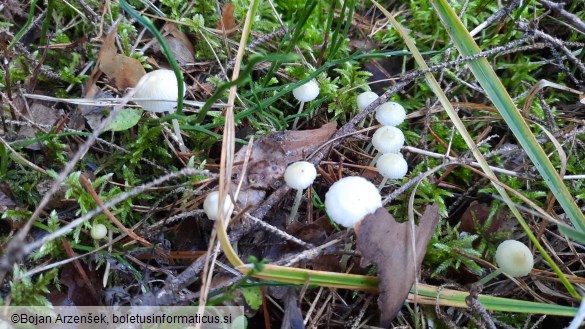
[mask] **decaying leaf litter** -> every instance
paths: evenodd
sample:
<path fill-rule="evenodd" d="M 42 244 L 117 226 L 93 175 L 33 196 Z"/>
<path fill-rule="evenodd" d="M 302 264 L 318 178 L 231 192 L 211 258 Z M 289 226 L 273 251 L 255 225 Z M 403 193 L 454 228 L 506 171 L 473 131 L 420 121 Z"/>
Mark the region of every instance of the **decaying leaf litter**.
<path fill-rule="evenodd" d="M 257 124 L 258 117 L 240 117 L 236 123 L 236 131 L 245 134 L 238 138 L 249 140 L 250 146 L 242 146 L 231 161 L 233 174 L 230 185 L 230 199 L 235 196 L 234 192 L 239 191 L 233 220 L 228 231 L 230 243 L 237 247 L 239 257 L 246 262 L 250 254 L 260 259 L 269 259 L 276 264 L 283 264 L 290 259 L 289 266 L 339 273 L 345 273 L 377 275 L 380 279 L 378 305 L 365 294 L 357 298 L 340 290 L 312 287 L 308 278 L 304 288 L 260 289 L 264 281 L 247 281 L 260 282 L 258 286 L 242 286 L 238 276 L 231 277 L 216 267 L 212 269 L 215 279 L 211 283 L 212 292 L 220 292 L 233 295 L 233 301 L 247 307 L 250 319 L 263 319 L 274 324 L 282 322 L 283 327 L 298 325 L 312 327 L 337 326 L 350 317 L 356 316 L 356 327 L 360 319 L 376 324 L 379 319 L 383 326 L 414 321 L 407 314 L 409 308 L 401 308 L 413 282 L 439 280 L 433 283 L 448 282 L 453 275 L 458 285 L 470 284 L 481 277 L 474 267 L 463 261 L 463 266 L 438 259 L 433 262 L 422 263 L 427 244 L 432 248 L 444 248 L 461 264 L 460 258 L 479 262 L 485 270 L 490 268 L 489 248 L 491 231 L 502 235 L 515 229 L 509 218 L 505 219 L 505 207 L 495 212 L 493 199 L 484 197 L 479 207 L 473 199 L 482 196 L 477 191 L 488 186 L 486 180 L 478 181 L 485 185 L 463 184 L 468 182 L 459 180 L 455 166 L 459 162 L 468 162 L 467 158 L 460 156 L 446 172 L 423 181 L 414 204 L 407 204 L 423 214 L 419 220 L 421 235 L 414 234 L 416 243 L 408 244 L 412 224 L 396 222 L 392 217 L 400 218 L 404 216 L 404 208 L 400 209 L 399 204 L 405 202 L 397 192 L 405 191 L 423 177 L 424 168 L 411 173 L 409 179 L 394 183 L 385 190 L 387 209 L 380 209 L 374 214 L 365 218 L 357 234 L 334 227 L 328 219 L 322 201 L 329 185 L 343 177 L 362 175 L 378 183 L 382 180 L 369 165 L 371 158 L 366 150 L 373 127 L 360 130 L 369 115 L 376 107 L 390 98 L 394 100 L 412 97 L 408 93 L 417 91 L 409 85 L 424 73 L 414 70 L 402 75 L 394 57 L 389 60 L 373 60 L 375 73 L 395 79 L 386 88 L 376 89 L 385 91 L 383 95 L 362 112 L 342 115 L 334 111 L 327 111 L 327 101 L 318 102 L 302 116 L 300 130 L 267 129 Z M 7 225 L 1 225 L 1 235 L 11 236 L 15 232 L 28 232 L 27 241 L 43 238 L 47 231 L 47 226 L 32 228 L 26 224 L 26 211 L 19 220 L 17 210 L 33 210 L 39 200 L 26 200 L 22 189 L 16 189 L 14 184 L 15 178 L 7 175 L 9 171 L 17 167 L 23 172 L 24 168 L 46 174 L 48 170 L 61 171 L 66 163 L 75 164 L 70 160 L 76 152 L 83 155 L 78 166 L 67 170 L 82 170 L 87 172 L 77 177 L 86 177 L 80 183 L 69 180 L 54 189 L 67 190 L 44 207 L 39 207 L 36 215 L 43 221 L 52 210 L 58 210 L 59 218 L 64 224 L 82 215 L 88 218 L 77 233 L 77 237 L 69 236 L 61 238 L 60 250 L 70 258 L 88 249 L 71 250 L 72 241 L 74 248 L 80 244 L 104 245 L 87 239 L 91 224 L 104 223 L 119 236 L 109 243 L 111 250 L 104 249 L 94 256 L 84 257 L 79 261 L 62 266 L 57 276 L 68 288 L 67 298 L 75 301 L 77 297 L 92 295 L 94 300 L 76 301 L 79 305 L 96 303 L 95 295 L 100 294 L 102 298 L 98 303 L 105 302 L 115 304 L 134 303 L 139 300 L 160 301 L 169 304 L 199 299 L 197 286 L 204 264 L 206 250 L 212 250 L 212 246 L 206 244 L 214 229 L 214 223 L 207 221 L 200 210 L 205 196 L 217 187 L 218 166 L 214 163 L 219 157 L 213 146 L 213 138 L 202 138 L 190 132 L 222 135 L 221 122 L 213 122 L 221 117 L 221 112 L 215 112 L 209 121 L 196 123 L 208 125 L 203 130 L 185 119 L 182 135 L 188 138 L 192 153 L 179 152 L 171 133 L 166 126 L 160 126 L 170 138 L 158 137 L 153 133 L 145 137 L 147 128 L 166 122 L 162 119 L 141 117 L 140 109 L 128 107 L 120 110 L 120 114 L 108 125 L 100 127 L 104 118 L 108 118 L 113 108 L 98 106 L 81 106 L 77 109 L 66 104 L 24 99 L 18 96 L 22 91 L 10 87 L 1 95 L 6 105 L 3 115 L 1 173 L 8 183 L 2 185 L 2 209 Z M 148 33 L 140 36 L 135 43 L 147 45 L 146 56 L 140 60 L 129 55 L 127 49 L 119 48 L 126 36 L 118 31 L 117 21 L 106 35 L 95 34 L 96 40 L 82 42 L 98 45 L 93 66 L 88 61 L 86 68 L 94 69 L 83 87 L 74 81 L 70 84 L 77 95 L 88 100 L 127 96 L 123 102 L 127 102 L 138 81 L 147 70 L 168 66 L 168 61 L 163 55 L 160 45 Z M 204 81 L 211 76 L 221 76 L 220 63 L 198 62 L 197 51 L 203 42 L 210 44 L 209 35 L 183 32 L 185 25 L 176 24 L 171 20 L 161 21 L 158 25 L 185 76 L 190 82 L 187 98 L 204 102 L 213 92 L 213 86 L 218 81 Z M 428 160 L 418 155 L 430 151 L 457 156 L 466 152 L 464 148 L 455 150 L 459 146 L 453 131 L 441 132 L 436 123 L 442 121 L 432 116 L 442 111 L 429 102 L 425 104 L 411 105 L 411 110 L 422 110 L 423 117 L 410 116 L 405 128 L 412 129 L 407 157 L 411 170 L 425 163 L 431 167 Z M 580 145 L 578 116 L 570 120 L 571 124 L 559 129 L 559 124 L 567 118 L 561 115 L 555 117 L 543 95 L 545 87 L 550 86 L 571 93 L 583 94 L 577 89 L 582 88 L 580 66 L 576 64 L 576 70 L 566 69 L 570 82 L 568 87 L 553 81 L 534 85 L 530 92 L 530 104 L 537 95 L 543 110 L 544 121 L 539 127 L 552 130 L 546 137 L 553 137 L 577 146 L 569 150 L 577 159 Z M 310 200 L 298 220 L 286 226 L 286 214 L 292 198 L 281 177 L 288 164 L 305 158 L 316 165 L 320 175 L 316 185 L 307 192 L 306 197 Z M 501 293 L 506 291 L 505 286 L 512 287 L 513 294 L 503 294 L 514 297 L 523 289 L 525 298 L 533 297 L 537 301 L 577 305 L 575 298 L 570 296 L 557 285 L 545 265 L 525 279 L 533 283 L 532 288 L 523 281 L 517 285 L 504 281 L 492 288 L 491 292 Z M 156 172 L 159 160 L 165 158 L 165 171 L 172 172 L 187 165 L 199 168 L 188 172 L 197 173 L 197 179 L 183 180 L 170 176 L 170 182 L 159 186 L 153 185 L 143 191 L 145 196 L 121 208 L 116 209 L 126 198 L 115 198 L 125 190 L 129 191 L 162 175 Z M 209 31 L 219 40 L 237 40 L 245 19 L 234 4 L 227 3 L 218 12 L 222 13 Z M 434 232 L 440 214 L 452 225 L 456 225 L 459 217 L 463 223 L 460 230 L 472 235 L 461 238 L 474 244 L 450 247 L 440 240 L 441 233 Z M 354 26 L 347 36 L 352 42 L 362 37 L 365 30 L 376 31 L 385 31 L 384 27 L 369 25 L 368 20 L 359 15 L 366 13 L 360 11 L 351 19 L 352 11 L 336 10 L 336 18 L 346 17 Z M 138 273 L 158 276 L 163 284 L 147 284 L 149 292 L 145 294 L 126 288 L 127 281 Z M 525 167 L 530 166 L 522 152 L 515 146 L 499 149 L 516 155 L 502 165 L 508 170 L 523 173 Z M 129 167 L 118 163 L 108 163 L 107 158 L 115 155 L 120 148 L 131 156 L 128 164 L 143 164 L 137 168 L 145 176 L 122 174 Z M 533 220 L 530 224 L 535 228 L 539 238 L 548 243 L 550 239 L 555 240 L 554 247 L 560 251 L 562 247 L 560 236 L 554 234 L 555 229 Z M 470 300 L 471 315 L 465 315 L 470 321 L 485 321 L 489 327 L 499 323 L 497 317 L 492 318 L 482 309 L 480 297 L 480 306 Z M 571 273 L 578 272 L 580 247 L 576 242 L 568 246 L 575 260 L 569 261 L 566 276 L 573 285 L 582 283 Z M 15 63 L 20 51 L 26 50 L 25 40 L 35 40 L 31 33 L 22 35 L 22 41 L 17 40 L 14 52 L 4 46 L 4 55 L 8 60 L 4 69 Z M 97 131 L 104 128 L 109 132 L 102 134 L 93 148 L 84 153 L 77 150 L 87 135 L 75 131 Z M 501 127 L 487 125 L 478 135 L 478 140 L 485 139 L 484 145 L 494 146 L 493 156 L 498 156 L 498 144 L 490 141 L 499 138 L 492 130 L 501 133 Z M 27 268 L 22 259 L 27 255 L 18 252 L 4 254 L 1 271 L 5 274 L 11 270 L 14 261 Z M 36 78 L 23 81 L 27 94 L 48 94 L 40 89 L 47 82 Z M 8 2 L 3 13 L 6 18 L 24 16 L 23 4 Z M 78 10 L 87 10 L 90 17 L 99 18 L 98 12 L 105 14 L 96 22 L 102 32 L 108 8 L 92 8 L 85 5 Z M 150 154 L 136 145 L 142 143 L 154 143 L 165 140 L 163 147 L 171 150 Z M 292 70 L 280 69 L 276 73 L 286 83 L 294 82 L 305 78 Z M 35 74 L 50 76 L 47 72 L 47 53 L 30 63 L 36 64 Z M 540 37 L 550 49 L 560 48 L 561 53 L 576 45 Z M 470 59 L 457 59 L 445 65 L 431 66 L 431 70 L 452 73 L 448 67 L 456 68 Z M 263 41 L 253 45 L 273 51 L 280 40 L 265 39 L 253 33 L 253 37 Z M 486 105 L 464 97 L 461 107 L 479 111 L 486 110 Z M 280 300 L 285 309 L 284 315 L 272 310 L 265 297 L 273 297 Z M 157 245 L 151 252 L 142 252 L 135 254 L 127 248 L 136 244 L 140 241 L 144 246 Z M 52 263 L 59 260 L 58 248 L 50 252 L 34 256 Z M 334 34 L 327 34 L 320 49 L 339 47 Z M 554 216 L 561 214 L 550 194 L 546 200 L 547 211 Z M 261 79 L 261 75 L 270 72 L 269 66 L 258 66 L 256 70 L 260 77 L 251 75 L 251 79 Z M 88 291 L 88 287 L 100 280 L 104 280 L 103 291 Z M 87 211 L 105 203 L 108 210 L 94 212 L 94 216 L 87 215 Z M 107 278 L 112 267 L 125 273 L 119 278 Z M 437 316 L 447 323 L 458 326 L 446 314 L 439 311 Z M 3 35 L 8 42 L 14 41 L 17 34 L 10 30 Z M 319 57 L 310 59 L 307 66 L 322 63 L 324 51 Z M 13 249 L 17 237 L 11 241 L 1 242 L 9 252 Z M 565 65 L 562 58 L 556 58 L 562 68 L 570 67 L 572 59 L 570 55 Z M 451 190 L 446 194 L 435 194 L 430 186 Z M 120 209 L 131 211 L 138 220 L 124 222 L 129 215 Z M 558 103 L 560 113 L 571 110 L 567 103 Z M 123 262 L 118 258 L 112 257 L 112 249 L 116 253 L 127 253 Z M 99 179 L 109 172 L 120 172 L 98 184 Z M 519 3 L 513 2 L 499 12 L 510 12 Z M 41 272 L 50 269 L 44 264 L 38 263 L 35 271 Z M 63 295 L 49 300 L 56 305 L 63 302 Z M 539 118 L 525 112 L 525 119 L 538 122 Z M 244 108 L 254 106 L 245 98 L 240 100 Z M 343 301 L 344 307 L 337 308 L 331 298 Z M 7 75 L 5 86 L 14 86 L 11 75 Z M 481 122 L 482 118 L 469 112 L 463 114 Z M 482 112 L 484 119 L 494 121 L 498 118 Z M 447 91 L 454 85 L 441 77 Z M 245 95 L 246 86 L 240 85 L 238 90 L 240 95 Z M 517 47 L 509 47 L 498 52 L 518 51 Z M 440 272 L 441 266 L 454 266 L 447 272 Z M 322 100 L 327 100 L 334 104 L 340 101 L 324 96 Z M 440 264 L 437 270 L 427 268 L 428 264 Z M 574 166 L 569 168 L 570 174 L 580 174 Z M 466 286 L 459 289 L 476 293 L 477 289 L 471 289 Z M 401 65 L 411 70 L 410 62 L 404 61 Z M 141 137 L 132 144 L 132 138 L 122 134 Z M 38 184 L 31 184 L 37 193 L 41 192 Z M 463 78 L 457 73 L 454 82 L 461 82 Z M 537 200 L 547 194 L 528 196 Z M 561 18 L 574 17 L 565 15 L 562 9 L 559 14 Z M 76 183 L 85 188 L 75 192 Z M 61 158 L 53 156 L 49 152 L 59 152 Z M 360 267 L 371 263 L 376 263 L 376 267 Z M 43 189 L 45 196 L 51 194 L 50 189 Z M 73 204 L 73 211 L 62 208 Z M 578 20 L 569 20 L 570 24 L 580 24 Z M 188 235 L 177 234 L 184 231 L 193 231 Z M 483 251 L 478 254 L 468 254 L 478 249 Z M 93 277 L 97 273 L 104 273 L 102 278 Z M 326 248 L 318 249 L 331 242 L 335 243 Z M 331 70 L 321 74 L 336 75 Z M 93 198 L 83 200 L 84 193 Z M 292 106 L 289 114 L 297 114 Z M 527 169 L 527 173 L 533 177 L 535 173 Z M 353 90 L 343 90 L 344 93 L 358 92 Z M 172 241 L 172 246 L 165 245 L 165 241 Z M 9 273 L 5 280 L 14 280 Z M 398 322 L 391 322 L 398 313 Z M 496 112 L 488 106 L 487 113 Z M 312 254 L 305 254 L 314 248 L 316 252 Z M 503 138 L 498 143 L 503 143 L 510 140 Z M 567 164 L 564 159 L 562 165 L 564 171 Z M 439 225 L 439 230 L 445 230 L 445 225 Z M 0 299 L 11 291 L 1 293 Z M 451 206 L 449 211 L 439 208 Z M 306 255 L 296 260 L 295 255 Z M 382 45 L 379 40 L 370 43 Z M 543 74 L 542 78 L 555 80 Z M 356 108 L 351 104 L 341 104 L 345 106 Z M 289 118 L 285 121 L 290 124 L 294 121 Z M 237 289 L 226 288 L 235 284 Z M 502 16 L 493 15 L 498 19 L 503 20 Z M 78 274 L 81 279 L 71 279 Z M 365 287 L 357 290 L 371 291 Z M 277 112 L 265 112 L 271 116 Z M 256 139 L 250 139 L 250 135 L 256 135 Z M 448 224 L 446 230 L 454 230 Z M 416 135 L 415 131 L 420 131 L 422 135 Z M 416 251 L 416 258 L 413 252 L 412 245 Z M 523 42 L 537 42 L 532 39 Z M 168 270 L 177 266 L 178 270 Z M 304 320 L 302 312 L 307 312 Z M 153 125 L 152 119 L 159 122 Z M 31 32 L 33 28 L 29 27 L 27 32 Z M 226 263 L 220 256 L 219 261 Z M 29 61 L 34 59 L 24 56 Z M 557 143 L 556 148 L 563 146 Z M 480 95 L 481 90 L 475 89 Z"/>

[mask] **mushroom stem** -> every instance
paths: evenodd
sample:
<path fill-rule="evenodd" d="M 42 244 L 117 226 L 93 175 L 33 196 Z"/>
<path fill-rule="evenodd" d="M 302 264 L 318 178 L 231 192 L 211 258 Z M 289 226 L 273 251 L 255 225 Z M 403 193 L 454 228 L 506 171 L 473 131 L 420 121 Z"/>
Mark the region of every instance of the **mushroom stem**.
<path fill-rule="evenodd" d="M 474 285 L 484 285 L 502 273 L 501 269 L 498 268 L 491 273 L 486 276 L 475 283 Z"/>
<path fill-rule="evenodd" d="M 177 119 L 172 119 L 172 123 L 175 136 L 177 142 L 180 150 L 183 153 L 189 153 L 189 151 L 185 145 L 181 135 L 181 132 L 178 121 Z"/>
<path fill-rule="evenodd" d="M 301 189 L 297 190 L 296 194 L 291 211 L 290 217 L 288 221 L 288 224 L 291 224 L 294 220 L 297 214 L 301 201 L 303 193 L 303 191 L 304 190 Z"/>
<path fill-rule="evenodd" d="M 384 187 L 386 183 L 388 180 L 388 178 L 384 177 L 380 184 L 378 188 L 378 191 L 381 191 Z"/>
<path fill-rule="evenodd" d="M 300 106 L 297 114 L 300 115 L 302 112 L 305 102 L 301 101 L 300 104 Z M 294 121 L 293 126 L 293 130 L 296 130 L 299 119 L 299 117 L 297 116 Z"/>
<path fill-rule="evenodd" d="M 382 154 L 383 153 L 378 152 L 378 153 L 372 160 L 370 164 L 370 166 L 374 166 Z"/>

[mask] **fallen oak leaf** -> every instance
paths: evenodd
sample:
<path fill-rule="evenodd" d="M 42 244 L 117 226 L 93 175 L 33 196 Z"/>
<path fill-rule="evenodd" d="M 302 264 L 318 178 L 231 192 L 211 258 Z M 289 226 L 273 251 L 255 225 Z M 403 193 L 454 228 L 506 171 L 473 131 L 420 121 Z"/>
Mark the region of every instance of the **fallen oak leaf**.
<path fill-rule="evenodd" d="M 222 13 L 220 19 L 217 24 L 217 30 L 221 31 L 225 31 L 226 36 L 233 34 L 237 30 L 238 26 L 235 19 L 234 14 L 234 5 L 231 3 L 227 3 L 223 5 L 221 11 Z"/>
<path fill-rule="evenodd" d="M 117 32 L 118 24 L 115 24 L 111 29 L 106 37 L 99 53 L 96 67 L 114 81 L 117 88 L 122 89 L 131 88 L 135 86 L 143 75 L 147 74 L 139 60 L 118 53 L 115 44 L 115 39 Z M 99 73 L 94 70 L 89 79 L 94 82 L 97 81 L 96 74 L 99 78 Z"/>
<path fill-rule="evenodd" d="M 412 249 L 411 232 L 411 223 L 407 222 L 399 223 L 388 212 L 385 208 L 378 208 L 375 213 L 365 216 L 356 229 L 357 239 L 357 246 L 362 255 L 361 266 L 365 267 L 373 263 L 377 264 L 379 280 L 379 293 L 378 304 L 380 311 L 380 320 L 381 326 L 387 328 L 398 313 L 407 298 L 416 276 L 415 268 L 419 270 L 428 244 L 437 227 L 440 218 L 438 210 L 438 204 L 428 205 L 421 218 L 414 235 L 415 241 L 416 255 Z"/>

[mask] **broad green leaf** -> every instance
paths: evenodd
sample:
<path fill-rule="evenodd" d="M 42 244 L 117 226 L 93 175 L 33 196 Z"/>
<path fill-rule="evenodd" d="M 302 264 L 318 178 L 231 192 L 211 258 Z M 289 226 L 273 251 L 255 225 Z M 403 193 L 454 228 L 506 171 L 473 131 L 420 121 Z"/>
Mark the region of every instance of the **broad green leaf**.
<path fill-rule="evenodd" d="M 122 108 L 118 113 L 104 130 L 106 131 L 110 130 L 115 132 L 119 131 L 123 131 L 129 129 L 134 126 L 138 123 L 142 115 L 143 111 L 142 109 L 128 108 Z"/>

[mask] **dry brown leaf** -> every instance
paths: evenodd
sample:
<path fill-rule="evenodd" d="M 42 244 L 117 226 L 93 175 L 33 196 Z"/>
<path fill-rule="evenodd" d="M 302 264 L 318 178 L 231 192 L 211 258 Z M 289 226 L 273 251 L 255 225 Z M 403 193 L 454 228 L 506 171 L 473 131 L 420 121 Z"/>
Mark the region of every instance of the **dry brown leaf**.
<path fill-rule="evenodd" d="M 225 3 L 222 8 L 222 14 L 221 18 L 218 22 L 217 27 L 218 30 L 225 30 L 226 35 L 233 34 L 237 28 L 237 24 L 234 15 L 234 7 L 232 3 Z"/>
<path fill-rule="evenodd" d="M 460 230 L 465 232 L 476 233 L 480 227 L 484 226 L 488 218 L 492 208 L 489 204 L 481 203 L 474 201 L 472 201 L 461 217 L 460 221 L 461 223 Z M 485 233 L 494 233 L 499 229 L 506 217 L 506 212 L 502 211 L 498 211 L 494 217 L 491 225 Z"/>
<path fill-rule="evenodd" d="M 165 36 L 165 40 L 166 40 L 172 52 L 180 65 L 185 66 L 183 65 L 191 64 L 195 62 L 195 55 L 194 46 L 189 37 L 184 33 L 178 29 L 176 24 L 172 22 L 168 22 L 162 27 L 163 31 L 170 34 L 170 36 Z M 156 51 L 160 50 L 160 46 L 157 41 L 152 48 Z"/>
<path fill-rule="evenodd" d="M 263 188 L 276 188 L 275 183 L 281 179 L 287 166 L 291 163 L 300 160 L 309 154 L 326 141 L 336 132 L 336 123 L 328 123 L 317 129 L 312 130 L 275 132 L 261 137 L 254 142 L 248 165 L 246 176 L 244 179 L 244 186 L 249 186 Z M 238 151 L 234 158 L 235 167 L 233 172 L 239 175 L 249 146 L 245 146 Z"/>
<path fill-rule="evenodd" d="M 186 45 L 182 43 L 182 41 L 172 36 L 164 36 L 165 40 L 180 66 L 185 66 L 189 64 L 193 64 L 195 61 L 194 56 L 191 51 Z M 157 52 L 162 52 L 159 42 L 153 43 L 153 51 Z"/>
<path fill-rule="evenodd" d="M 362 220 L 357 231 L 357 246 L 362 255 L 361 266 L 364 267 L 372 263 L 377 264 L 378 274 L 380 280 L 378 304 L 380 311 L 380 321 L 382 327 L 388 327 L 403 305 L 414 282 L 416 274 L 413 260 L 415 256 L 412 249 L 411 232 L 411 226 L 410 222 L 398 223 L 388 212 L 385 208 L 379 208 L 375 213 L 367 216 Z M 436 229 L 440 218 L 437 203 L 427 207 L 415 231 L 416 269 L 420 269 L 429 241 Z"/>
<path fill-rule="evenodd" d="M 118 53 L 115 44 L 115 40 L 118 25 L 115 25 L 108 34 L 99 53 L 96 67 L 108 76 L 112 80 L 114 81 L 117 88 L 123 89 L 135 87 L 142 76 L 146 74 L 144 69 L 138 60 Z M 96 74 L 99 78 L 99 74 L 95 70 L 93 71 L 89 81 L 97 82 Z"/>
<path fill-rule="evenodd" d="M 16 204 L 12 198 L 8 193 L 5 193 L 1 188 L 0 191 L 0 211 L 5 211 L 9 209 L 12 209 L 16 207 Z M 9 189 L 8 185 L 5 186 Z"/>
<path fill-rule="evenodd" d="M 59 117 L 58 110 L 46 106 L 41 103 L 37 102 L 33 102 L 28 111 L 27 117 L 37 124 L 42 125 L 47 125 L 51 126 L 56 122 Z M 28 138 L 36 138 L 36 128 L 28 126 L 24 126 L 19 130 L 19 135 Z M 24 148 L 28 149 L 35 150 L 40 150 L 43 145 L 39 142 L 28 145 Z"/>

